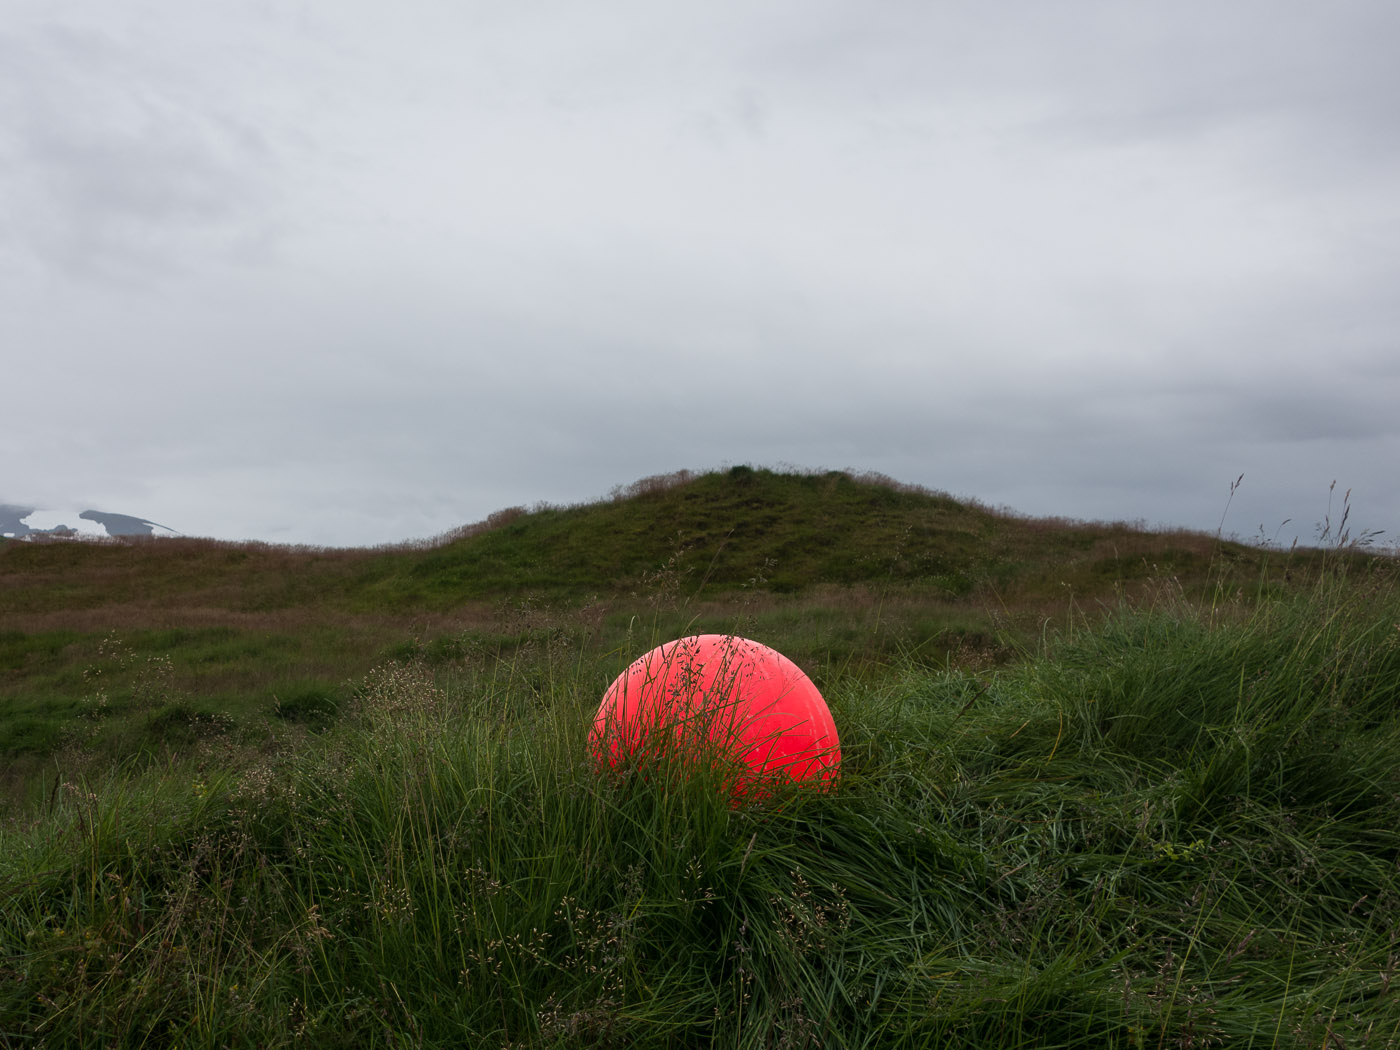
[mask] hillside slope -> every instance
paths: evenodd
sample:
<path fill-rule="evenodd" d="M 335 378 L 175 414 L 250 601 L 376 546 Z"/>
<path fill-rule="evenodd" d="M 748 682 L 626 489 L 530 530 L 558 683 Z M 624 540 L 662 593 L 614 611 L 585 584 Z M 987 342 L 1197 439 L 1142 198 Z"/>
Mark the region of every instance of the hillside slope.
<path fill-rule="evenodd" d="M 625 597 L 664 583 L 694 597 L 716 598 L 745 587 L 792 595 L 824 585 L 912 585 L 948 598 L 995 595 L 1000 601 L 1049 596 L 1067 585 L 1080 594 L 1108 593 L 1127 580 L 1174 577 L 1186 585 L 1201 583 L 1222 558 L 1255 572 L 1266 554 L 1197 533 L 1155 531 L 1124 525 L 1024 519 L 890 481 L 841 473 L 800 474 L 736 467 L 727 472 L 646 479 L 615 499 L 586 505 L 509 511 L 434 544 L 359 550 L 329 550 L 188 539 L 95 544 L 0 544 L 0 605 L 8 616 L 117 605 L 131 609 L 177 606 L 245 612 L 311 607 L 358 611 L 448 610 L 462 603 L 528 594 L 564 601 L 600 596 Z"/>

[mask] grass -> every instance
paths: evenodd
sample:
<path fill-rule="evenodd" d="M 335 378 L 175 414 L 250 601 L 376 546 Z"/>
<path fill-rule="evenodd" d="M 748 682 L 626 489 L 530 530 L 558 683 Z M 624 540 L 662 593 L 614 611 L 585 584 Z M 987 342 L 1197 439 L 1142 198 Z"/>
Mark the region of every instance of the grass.
<path fill-rule="evenodd" d="M 338 731 L 301 741 L 241 771 L 180 766 L 57 786 L 47 808 L 3 833 L 0 1032 L 60 1045 L 314 1045 L 711 1046 L 1390 1046 L 1400 1037 L 1400 1015 L 1391 988 L 1400 949 L 1400 600 L 1345 580 L 1303 597 L 1202 610 L 1180 603 L 1114 613 L 1104 624 L 1058 632 L 1019 662 L 975 670 L 896 666 L 881 679 L 839 674 L 823 684 L 844 738 L 841 789 L 736 809 L 702 771 L 685 778 L 600 777 L 587 758 L 586 735 L 599 683 L 577 660 L 506 666 L 449 685 L 424 662 L 390 662 L 366 677 Z"/>
<path fill-rule="evenodd" d="M 736 546 L 734 576 L 712 549 L 694 574 L 669 553 L 619 591 L 502 594 L 448 610 L 369 614 L 360 585 L 390 595 L 424 558 L 536 521 L 528 514 L 437 548 L 333 556 L 286 607 L 182 605 L 187 586 L 237 595 L 234 579 L 196 582 L 184 558 L 222 558 L 218 548 L 169 547 L 178 569 L 162 576 L 157 545 L 116 546 L 100 557 L 143 564 L 167 617 L 95 582 L 87 550 L 69 546 L 76 569 L 39 547 L 47 580 L 64 593 L 88 589 L 87 609 L 58 609 L 39 586 L 0 628 L 6 734 L 58 733 L 25 752 L 0 834 L 0 1046 L 1027 1047 L 1384 1047 L 1400 1044 L 1394 977 L 1400 961 L 1400 594 L 1391 560 L 1342 549 L 1286 555 L 1220 545 L 1207 571 L 1185 556 L 1156 577 L 1104 569 L 1192 546 L 1180 537 L 1005 519 L 974 598 L 917 575 L 817 581 L 787 593 L 764 585 L 772 566 Z M 782 793 L 736 809 L 716 775 L 598 774 L 586 738 L 600 695 L 628 660 L 670 636 L 733 629 L 771 643 L 806 666 L 832 707 L 845 756 L 837 791 Z M 664 499 L 696 483 L 659 481 L 606 507 Z M 146 616 L 113 633 L 102 608 Z M 774 486 L 777 493 L 843 483 L 820 477 Z M 1003 574 L 998 557 L 1047 582 Z"/>

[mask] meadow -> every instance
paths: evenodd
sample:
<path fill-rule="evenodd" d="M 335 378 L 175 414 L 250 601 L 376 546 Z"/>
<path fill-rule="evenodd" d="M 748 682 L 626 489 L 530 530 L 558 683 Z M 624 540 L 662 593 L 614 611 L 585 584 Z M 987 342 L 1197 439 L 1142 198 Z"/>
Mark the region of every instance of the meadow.
<path fill-rule="evenodd" d="M 433 541 L 371 551 L 321 551 L 196 541 L 0 545 L 0 752 L 9 766 L 0 836 L 0 1046 L 1027 1047 L 1382 1047 L 1400 1045 L 1400 729 L 1400 598 L 1395 559 L 1324 530 L 1318 549 L 1284 551 L 1139 526 L 1033 521 L 874 478 L 735 471 L 645 480 L 599 505 L 514 511 Z M 736 632 L 780 648 L 808 671 L 833 709 L 845 759 L 834 791 L 789 790 L 737 808 L 706 771 L 599 774 L 585 737 L 607 682 L 651 644 L 698 631 Z"/>

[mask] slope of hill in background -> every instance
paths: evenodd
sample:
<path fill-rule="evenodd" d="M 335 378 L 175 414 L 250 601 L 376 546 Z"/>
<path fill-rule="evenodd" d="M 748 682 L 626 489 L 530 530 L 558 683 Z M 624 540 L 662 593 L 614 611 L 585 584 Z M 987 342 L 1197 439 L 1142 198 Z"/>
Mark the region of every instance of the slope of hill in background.
<path fill-rule="evenodd" d="M 745 587 L 796 595 L 822 585 L 914 585 L 946 598 L 1051 596 L 1070 586 L 1079 594 L 1107 592 L 1125 581 L 1175 577 L 1184 584 L 1203 582 L 1220 556 L 1254 570 L 1266 559 L 1263 552 L 1193 532 L 1148 530 L 1140 526 L 1027 519 L 876 477 L 783 473 L 737 467 L 724 473 L 647 478 L 607 501 L 577 506 L 509 510 L 435 541 L 376 549 L 321 549 L 190 539 L 90 544 L 0 544 L 0 598 L 7 616 L 120 606 L 139 618 L 139 610 L 184 607 L 241 612 L 316 606 L 343 611 L 447 610 L 463 603 L 528 593 L 560 601 L 632 596 L 653 586 L 664 573 L 677 578 L 687 596 L 713 598 Z"/>
<path fill-rule="evenodd" d="M 1089 528 L 1033 523 L 994 513 L 938 493 L 901 486 L 884 478 L 855 478 L 843 473 L 785 474 L 739 467 L 725 473 L 653 479 L 613 502 L 522 514 L 499 527 L 428 552 L 376 582 L 376 592 L 433 604 L 524 589 L 562 598 L 590 592 L 629 594 L 662 569 L 684 576 L 683 590 L 698 597 L 713 596 L 761 582 L 772 593 L 793 594 L 821 585 L 914 583 L 949 596 L 966 596 L 981 584 L 1007 583 L 1056 563 L 1121 557 L 1142 543 L 1134 531 L 1120 526 Z M 1207 567 L 1213 545 L 1207 538 L 1152 536 L 1149 547 L 1168 562 Z"/>

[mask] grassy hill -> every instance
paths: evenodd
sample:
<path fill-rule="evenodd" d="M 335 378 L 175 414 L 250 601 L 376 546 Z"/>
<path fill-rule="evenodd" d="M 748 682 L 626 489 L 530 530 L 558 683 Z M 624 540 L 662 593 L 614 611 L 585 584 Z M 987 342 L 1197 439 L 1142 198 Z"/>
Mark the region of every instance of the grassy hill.
<path fill-rule="evenodd" d="M 602 595 L 621 598 L 645 589 L 663 567 L 681 571 L 688 598 L 723 596 L 758 582 L 773 593 L 800 593 L 825 585 L 911 583 L 952 598 L 1004 590 L 1020 598 L 1065 581 L 1082 590 L 1103 591 L 1105 583 L 1174 574 L 1200 581 L 1222 551 L 1257 565 L 1259 552 L 1188 532 L 1154 532 L 1140 527 L 1019 518 L 877 477 L 853 477 L 845 473 L 795 474 L 736 467 L 726 472 L 695 476 L 685 473 L 641 480 L 610 501 L 571 507 L 504 510 L 483 523 L 426 543 L 370 550 L 327 550 L 175 539 L 114 544 L 0 544 L 6 605 L 17 614 L 124 605 L 130 611 L 175 605 L 245 612 L 312 606 L 344 611 L 450 609 L 465 603 L 527 593 L 564 601 Z"/>
<path fill-rule="evenodd" d="M 1400 655 L 1396 560 L 1353 549 L 1274 552 L 1183 532 L 1022 518 L 880 479 L 735 470 L 647 479 L 596 505 L 507 512 L 434 541 L 376 550 L 328 551 L 192 540 L 0 546 L 0 975 L 0 1045 L 723 1047 L 1028 1047 L 1388 1046 L 1400 1044 Z M 707 773 L 598 775 L 584 743 L 592 712 L 612 675 L 656 642 L 697 630 L 737 631 L 772 644 L 806 668 L 833 709 L 844 754 L 839 787 L 734 807 Z"/>
<path fill-rule="evenodd" d="M 636 633 L 744 629 L 762 633 L 809 669 L 883 666 L 897 655 L 936 664 L 961 651 L 1006 658 L 1051 623 L 1174 594 L 1192 601 L 1212 601 L 1236 588 L 1254 594 L 1314 577 L 1323 557 L 1358 559 L 1376 573 L 1390 566 L 1351 552 L 1270 552 L 1184 531 L 1155 531 L 1127 525 L 1027 519 L 870 475 L 782 473 L 736 467 L 724 473 L 648 477 L 593 505 L 507 510 L 436 540 L 378 549 L 321 549 L 187 539 L 84 543 L 0 543 L 0 756 L 21 779 L 63 750 L 108 761 L 136 754 L 181 754 L 217 724 L 236 736 L 259 735 L 268 715 L 323 724 L 347 701 L 354 684 L 381 661 L 419 658 L 449 669 L 545 648 L 591 660 L 635 645 Z"/>

